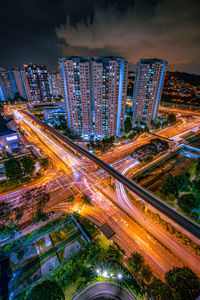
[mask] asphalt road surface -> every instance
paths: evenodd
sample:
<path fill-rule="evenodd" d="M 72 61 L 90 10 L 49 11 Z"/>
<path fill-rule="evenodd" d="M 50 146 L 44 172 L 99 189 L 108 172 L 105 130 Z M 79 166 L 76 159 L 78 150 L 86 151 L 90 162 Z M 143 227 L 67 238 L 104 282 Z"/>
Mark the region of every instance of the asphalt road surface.
<path fill-rule="evenodd" d="M 92 300 L 99 299 L 105 297 L 105 299 L 127 300 L 136 300 L 136 298 L 132 295 L 131 295 L 129 291 L 125 289 L 114 283 L 108 282 L 101 282 L 92 285 L 88 287 L 83 291 L 73 298 L 73 300 Z"/>

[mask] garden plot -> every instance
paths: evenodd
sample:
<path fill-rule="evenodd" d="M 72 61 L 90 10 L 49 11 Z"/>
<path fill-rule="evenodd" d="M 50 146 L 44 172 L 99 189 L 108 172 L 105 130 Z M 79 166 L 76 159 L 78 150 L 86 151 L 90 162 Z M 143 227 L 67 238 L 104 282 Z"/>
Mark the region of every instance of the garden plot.
<path fill-rule="evenodd" d="M 189 165 L 195 161 L 194 159 L 185 157 L 179 153 L 172 156 L 168 159 L 157 164 L 147 170 L 146 171 L 135 178 L 133 179 L 135 180 L 141 185 L 153 192 L 156 192 L 161 186 L 163 180 L 170 176 L 175 176 L 179 175 L 184 172 L 184 171 Z"/>
<path fill-rule="evenodd" d="M 33 243 L 27 246 L 22 247 L 19 251 L 11 253 L 10 258 L 10 265 L 12 272 L 12 276 L 9 283 L 9 290 L 11 295 L 10 299 L 16 299 L 18 295 L 28 287 L 34 282 L 35 282 L 58 266 L 64 261 L 68 259 L 79 250 L 81 249 L 83 245 L 87 242 L 80 231 L 76 226 L 73 220 L 71 218 L 58 227 L 51 234 L 46 234 L 39 238 Z"/>
<path fill-rule="evenodd" d="M 77 232 L 78 232 L 78 230 L 75 225 L 73 221 L 71 220 L 70 220 L 67 222 L 60 228 L 54 232 L 50 234 L 50 237 L 54 246 L 55 246 L 66 240 L 70 238 L 70 236 L 71 236 Z"/>

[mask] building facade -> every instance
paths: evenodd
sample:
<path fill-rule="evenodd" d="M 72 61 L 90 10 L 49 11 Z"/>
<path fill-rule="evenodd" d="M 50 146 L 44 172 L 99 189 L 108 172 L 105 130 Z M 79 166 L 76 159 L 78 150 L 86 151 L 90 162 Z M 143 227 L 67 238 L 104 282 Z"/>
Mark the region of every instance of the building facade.
<path fill-rule="evenodd" d="M 123 130 L 123 126 L 124 120 L 126 99 L 127 85 L 127 80 L 128 64 L 126 60 L 122 58 L 118 57 L 95 57 L 91 62 L 92 84 L 92 97 L 94 125 L 94 134 L 97 138 L 115 136 L 120 136 Z"/>
<path fill-rule="evenodd" d="M 46 66 L 42 65 L 30 64 L 28 65 L 24 65 L 24 69 L 26 77 L 28 82 L 30 93 L 30 98 L 32 102 L 38 102 L 36 103 L 43 102 L 47 102 L 51 100 L 50 93 L 48 79 L 48 73 L 46 69 Z"/>
<path fill-rule="evenodd" d="M 25 70 L 24 70 L 20 68 L 16 68 L 18 69 L 13 69 L 12 71 L 15 82 L 16 83 L 17 91 L 18 92 L 20 97 L 24 97 L 23 98 L 28 100 L 31 101 L 30 90 L 30 89 L 26 75 Z"/>
<path fill-rule="evenodd" d="M 162 92 L 165 74 L 166 69 L 167 61 L 159 59 L 141 59 L 137 64 L 136 71 L 136 75 L 134 88 L 133 103 L 133 108 L 132 106 L 133 114 L 133 126 L 135 126 L 136 122 L 140 122 L 144 123 L 149 126 L 152 120 L 155 121 L 157 116 L 157 111 L 159 104 Z"/>
<path fill-rule="evenodd" d="M 61 94 L 61 86 L 60 82 L 61 84 L 60 73 L 58 72 L 49 72 L 48 77 L 49 87 L 50 91 L 51 99 L 58 99 Z"/>
<path fill-rule="evenodd" d="M 67 119 L 67 124 L 69 129 L 74 133 L 85 136 L 87 138 L 91 135 L 92 131 L 91 101 L 91 97 L 90 82 L 91 81 L 90 74 L 90 61 L 89 57 L 68 57 L 66 58 L 59 59 L 59 67 L 61 79 L 61 94 L 65 101 Z"/>
<path fill-rule="evenodd" d="M 100 139 L 104 137 L 109 137 L 115 135 L 119 136 L 123 128 L 125 108 L 127 81 L 127 61 L 122 58 L 114 57 L 94 57 L 94 59 L 90 59 L 89 57 L 68 57 L 59 60 L 59 67 L 61 79 L 61 89 L 62 95 L 65 100 L 68 126 L 70 130 L 87 138 L 94 136 L 95 139 Z"/>
<path fill-rule="evenodd" d="M 9 71 L 4 69 L 5 68 L 0 68 L 0 101 L 5 101 L 14 98 L 16 90 L 15 91 L 16 87 L 15 82 L 12 81 L 13 79 L 13 77 L 11 81 L 10 72 Z M 15 87 L 14 89 L 13 87 L 13 83 Z"/>

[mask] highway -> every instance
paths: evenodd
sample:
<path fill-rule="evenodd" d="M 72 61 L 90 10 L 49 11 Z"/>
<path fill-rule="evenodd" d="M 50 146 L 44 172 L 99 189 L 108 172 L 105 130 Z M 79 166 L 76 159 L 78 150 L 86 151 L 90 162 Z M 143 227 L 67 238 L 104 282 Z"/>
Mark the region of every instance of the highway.
<path fill-rule="evenodd" d="M 34 116 L 27 112 L 22 109 L 21 113 L 29 117 L 33 121 L 49 132 L 54 136 L 58 138 L 80 154 L 86 157 L 103 169 L 133 192 L 144 200 L 151 205 L 181 226 L 186 230 L 198 238 L 200 238 L 200 226 L 195 223 L 185 216 L 179 213 L 148 191 L 134 182 L 130 180 L 116 170 L 105 162 L 93 155 L 83 148 L 73 142 L 68 138 L 61 133 L 57 131 L 49 126 L 45 124 Z"/>
<path fill-rule="evenodd" d="M 123 207 L 121 200 L 116 193 L 105 180 L 108 176 L 107 172 L 102 169 L 94 170 L 94 162 L 86 163 L 85 159 L 81 159 L 76 156 L 57 139 L 50 135 L 48 131 L 44 131 L 41 127 L 30 121 L 29 117 L 20 115 L 23 119 L 17 118 L 17 122 L 27 132 L 31 134 L 33 141 L 37 141 L 39 149 L 45 149 L 51 157 L 53 164 L 56 164 L 59 176 L 58 178 L 51 181 L 47 185 L 49 191 L 54 190 L 47 206 L 47 212 L 66 211 L 64 212 L 74 211 L 78 212 L 97 224 L 101 225 L 106 222 L 111 226 L 116 233 L 112 239 L 125 251 L 128 256 L 134 251 L 140 252 L 144 257 L 148 265 L 150 265 L 155 275 L 163 279 L 165 272 L 174 266 L 182 266 L 185 264 L 189 266 L 198 274 L 198 258 L 192 253 L 181 245 L 176 241 L 172 244 L 166 233 L 163 233 L 162 239 L 165 243 L 160 243 L 159 235 L 155 234 L 156 238 L 154 238 L 154 227 L 151 225 L 151 234 L 148 233 L 149 223 L 134 217 L 134 210 L 132 214 L 133 218 L 129 217 L 119 206 Z M 93 202 L 94 208 L 88 206 L 81 203 L 72 205 L 71 210 L 65 199 L 71 194 L 81 195 L 83 193 L 88 195 Z M 130 164 L 131 159 L 124 158 L 120 161 L 113 163 L 113 166 L 118 169 Z M 23 217 L 22 223 L 30 220 L 31 216 L 31 212 Z M 60 176 L 61 172 L 64 176 Z M 134 219 L 138 220 L 135 223 Z"/>
<path fill-rule="evenodd" d="M 196 111 L 185 110 L 180 108 L 173 108 L 161 107 L 160 105 L 159 110 L 161 112 L 166 112 L 177 113 L 185 115 L 198 116 L 200 117 L 200 112 L 198 111 L 194 112 Z"/>

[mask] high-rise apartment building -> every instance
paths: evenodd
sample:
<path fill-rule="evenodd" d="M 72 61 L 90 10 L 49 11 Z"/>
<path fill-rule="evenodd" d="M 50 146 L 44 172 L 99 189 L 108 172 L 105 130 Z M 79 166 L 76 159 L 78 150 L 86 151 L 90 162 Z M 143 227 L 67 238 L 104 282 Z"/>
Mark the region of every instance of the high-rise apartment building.
<path fill-rule="evenodd" d="M 66 109 L 69 128 L 76 133 L 84 135 L 86 138 L 94 135 L 95 140 L 114 135 L 119 136 L 123 128 L 125 108 L 127 81 L 127 62 L 125 59 L 116 57 L 94 57 L 94 59 L 90 59 L 89 57 L 68 57 L 59 60 L 59 68 L 61 76 L 61 85 L 62 95 L 66 102 Z"/>
<path fill-rule="evenodd" d="M 46 69 L 46 66 L 42 65 L 30 64 L 28 65 L 24 65 L 24 68 L 28 82 L 30 90 L 30 93 L 31 101 L 36 102 L 48 102 L 50 99 L 50 93 L 48 81 L 48 73 Z"/>
<path fill-rule="evenodd" d="M 91 99 L 90 82 L 91 81 L 90 74 L 90 61 L 89 57 L 69 57 L 65 58 L 59 59 L 59 68 L 61 79 L 61 94 L 65 100 L 67 118 L 67 123 L 70 130 L 75 133 L 87 137 L 91 136 L 92 128 L 91 103 Z"/>
<path fill-rule="evenodd" d="M 113 136 L 120 136 L 123 128 L 125 109 L 126 98 L 127 84 L 127 76 L 128 64 L 126 60 L 122 58 L 118 57 L 94 57 L 91 63 L 92 81 L 92 98 L 94 118 L 94 134 L 97 138 Z"/>
<path fill-rule="evenodd" d="M 15 91 L 13 87 L 13 82 L 11 80 L 10 76 L 10 72 L 9 72 L 3 68 L 0 68 L 0 101 L 5 101 L 14 97 L 15 93 Z M 15 84 L 15 88 L 16 90 L 16 86 Z"/>
<path fill-rule="evenodd" d="M 49 72 L 48 77 L 49 86 L 51 98 L 53 99 L 55 98 L 59 98 L 59 97 L 61 94 L 61 88 L 60 84 L 61 82 L 60 77 L 60 73 L 58 72 Z"/>
<path fill-rule="evenodd" d="M 150 126 L 151 120 L 155 121 L 157 115 L 157 111 L 162 92 L 164 80 L 167 61 L 159 59 L 141 59 L 137 64 L 133 100 L 133 124 L 138 121 L 141 121 Z"/>
<path fill-rule="evenodd" d="M 12 71 L 17 89 L 17 91 L 21 97 L 22 97 L 30 101 L 31 101 L 30 89 L 26 75 L 25 70 L 18 68 L 17 69 L 13 69 Z"/>

